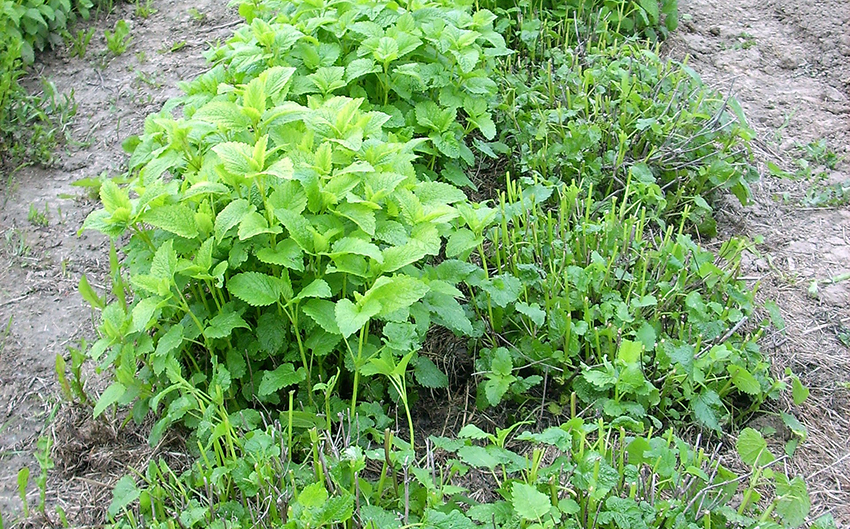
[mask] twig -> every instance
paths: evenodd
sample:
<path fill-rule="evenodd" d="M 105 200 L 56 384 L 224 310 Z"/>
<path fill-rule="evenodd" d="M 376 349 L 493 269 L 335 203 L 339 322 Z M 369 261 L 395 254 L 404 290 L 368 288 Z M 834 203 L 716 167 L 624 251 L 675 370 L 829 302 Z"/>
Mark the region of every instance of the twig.
<path fill-rule="evenodd" d="M 748 320 L 748 316 L 745 316 L 740 320 L 725 334 L 717 341 L 711 344 L 707 345 L 696 355 L 695 354 L 695 359 L 699 358 L 713 347 L 721 344 L 728 340 L 731 336 L 741 328 Z"/>
<path fill-rule="evenodd" d="M 842 462 L 846 459 L 850 457 L 850 452 L 849 452 L 843 456 L 832 463 L 818 470 L 807 477 L 806 480 L 808 482 L 815 476 L 825 471 L 826 471 Z"/>
<path fill-rule="evenodd" d="M 0 303 L 0 307 L 2 307 L 6 305 L 15 303 L 22 300 L 26 299 L 32 292 L 29 292 L 25 294 L 16 298 L 10 299 Z"/>

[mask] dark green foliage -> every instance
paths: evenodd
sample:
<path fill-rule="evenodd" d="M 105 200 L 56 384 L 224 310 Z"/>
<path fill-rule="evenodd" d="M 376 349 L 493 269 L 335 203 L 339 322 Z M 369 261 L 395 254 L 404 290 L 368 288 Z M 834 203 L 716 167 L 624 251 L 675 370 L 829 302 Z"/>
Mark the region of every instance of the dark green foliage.
<path fill-rule="evenodd" d="M 707 89 L 688 66 L 660 59 L 654 51 L 633 43 L 594 46 L 584 52 L 553 49 L 541 65 L 521 59 L 512 64 L 501 83 L 509 88 L 497 120 L 503 139 L 515 146 L 516 172 L 552 182 L 576 182 L 587 190 L 592 184 L 597 201 L 622 192 L 627 183 L 631 183 L 633 198 L 646 206 L 653 219 L 677 221 L 684 214 L 703 234 L 714 235 L 716 231 L 710 204 L 716 191 L 729 190 L 745 205 L 751 196 L 748 183 L 758 176 L 752 164 L 749 144 L 752 134 L 736 102 Z"/>
<path fill-rule="evenodd" d="M 76 112 L 72 94 L 63 101 L 56 101 L 57 96 L 52 90 L 52 85 L 46 84 L 44 96 L 29 95 L 18 83 L 25 72 L 25 66 L 34 62 L 34 52 L 61 44 L 68 27 L 74 23 L 78 17 L 88 18 L 92 3 L 88 0 L 0 0 L 0 163 L 16 165 L 29 162 L 48 163 L 57 142 L 57 130 Z"/>
<path fill-rule="evenodd" d="M 574 390 L 583 405 L 591 406 L 614 421 L 648 421 L 659 427 L 662 421 L 693 421 L 718 433 L 723 425 L 745 417 L 781 387 L 769 376 L 768 365 L 759 351 L 755 337 L 741 330 L 754 309 L 754 291 L 737 280 L 740 252 L 747 247 L 742 241 L 730 240 L 717 255 L 702 249 L 678 226 L 655 234 L 648 226 L 646 209 L 632 202 L 630 187 L 622 203 L 615 200 L 601 216 L 593 215 L 598 205 L 574 186 L 559 188 L 553 201 L 545 201 L 552 190 L 539 186 L 518 193 L 516 184 L 508 182 L 509 193 L 499 209 L 502 220 L 489 230 L 489 247 L 499 250 L 483 254 L 488 278 L 472 275 L 466 280 L 474 289 L 477 309 L 500 340 L 482 351 L 476 368 L 490 373 L 479 391 L 479 403 L 497 405 L 504 396 L 521 395 L 547 377 L 564 390 L 561 402 Z"/>

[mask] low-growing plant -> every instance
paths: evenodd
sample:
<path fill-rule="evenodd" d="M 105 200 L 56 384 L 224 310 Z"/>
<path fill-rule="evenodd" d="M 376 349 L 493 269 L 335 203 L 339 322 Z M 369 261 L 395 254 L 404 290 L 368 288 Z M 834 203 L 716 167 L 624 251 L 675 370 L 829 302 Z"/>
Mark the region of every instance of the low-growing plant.
<path fill-rule="evenodd" d="M 27 65 L 34 61 L 34 51 L 57 46 L 62 43 L 62 34 L 79 18 L 88 19 L 93 3 L 89 0 L 3 0 L 0 4 L 0 33 L 4 38 L 4 42 L 13 46 L 20 46 L 20 56 Z"/>
<path fill-rule="evenodd" d="M 69 32 L 68 37 L 71 57 L 75 56 L 81 59 L 85 58 L 90 42 L 95 32 L 95 28 L 90 28 L 86 30 L 77 30 L 76 34 L 72 35 Z"/>
<path fill-rule="evenodd" d="M 479 387 L 479 405 L 495 405 L 506 397 L 526 395 L 529 388 L 549 379 L 548 389 L 555 411 L 571 391 L 575 391 L 583 405 L 592 406 L 609 418 L 624 421 L 649 421 L 659 427 L 660 421 L 694 421 L 711 431 L 746 417 L 768 397 L 776 395 L 782 384 L 773 380 L 756 343 L 760 333 L 751 334 L 745 325 L 754 308 L 753 289 L 737 280 L 740 255 L 747 243 L 733 239 L 724 244 L 717 256 L 699 247 L 683 230 L 684 223 L 653 233 L 644 207 L 631 201 L 633 181 L 627 182 L 623 200 L 605 203 L 601 215 L 594 214 L 600 205 L 575 186 L 557 188 L 553 201 L 545 201 L 552 190 L 542 186 L 523 188 L 509 180 L 507 197 L 483 215 L 494 219 L 493 228 L 458 230 L 447 245 L 447 255 L 464 257 L 477 248 L 484 270 L 470 273 L 465 282 L 471 286 L 476 310 L 489 324 L 491 333 L 477 359 L 477 371 L 486 373 L 487 380 Z"/>
<path fill-rule="evenodd" d="M 146 19 L 158 11 L 152 6 L 152 0 L 136 0 L 134 10 L 134 16 L 141 18 Z"/>
<path fill-rule="evenodd" d="M 288 446 L 286 431 L 279 427 L 232 429 L 228 442 L 216 441 L 192 467 L 179 475 L 164 463 L 152 461 L 143 471 L 141 487 L 130 475 L 119 480 L 109 512 L 119 520 L 111 527 L 167 527 L 178 517 L 183 528 L 213 526 L 306 528 L 311 527 L 384 529 L 414 526 L 429 529 L 450 527 L 543 528 L 695 527 L 714 529 L 733 526 L 747 528 L 771 526 L 793 529 L 803 524 L 811 506 L 803 478 L 790 477 L 774 467 L 776 460 L 757 431 L 748 428 L 738 436 L 737 450 L 748 470 L 738 474 L 725 467 L 700 445 L 692 446 L 669 431 L 659 435 L 635 436 L 602 421 L 589 423 L 575 417 L 562 426 L 518 434 L 508 445 L 505 441 L 518 424 L 492 435 L 469 424 L 455 438 L 433 437 L 427 456 L 418 460 L 388 435 L 384 446 L 365 450 L 317 432 L 312 436 L 316 447 L 298 464 Z M 464 480 L 474 472 L 477 482 L 489 483 L 501 499 L 480 503 L 471 499 Z M 378 478 L 368 470 L 370 464 L 383 468 Z M 817 521 L 818 527 L 830 527 L 828 518 Z"/>
<path fill-rule="evenodd" d="M 128 23 L 123 19 L 116 21 L 114 31 L 105 30 L 105 37 L 107 48 L 116 56 L 123 54 L 133 41 L 133 37 L 130 34 L 130 28 Z"/>
<path fill-rule="evenodd" d="M 27 219 L 30 223 L 36 226 L 45 227 L 49 226 L 49 205 L 45 204 L 44 211 L 41 211 L 35 207 L 35 204 L 31 204 L 28 212 Z"/>
<path fill-rule="evenodd" d="M 710 203 L 715 192 L 729 189 L 744 205 L 751 198 L 748 183 L 759 176 L 750 162 L 749 140 L 753 136 L 735 100 L 709 91 L 687 65 L 663 60 L 653 50 L 634 43 L 612 43 L 582 51 L 552 49 L 541 68 L 521 58 L 507 65 L 502 82 L 508 93 L 496 119 L 503 141 L 516 145 L 515 172 L 555 182 L 578 182 L 587 190 L 592 184 L 597 201 L 622 192 L 628 180 L 639 190 L 632 199 L 641 201 L 657 219 L 674 221 L 688 208 L 691 222 L 704 234 L 713 235 L 716 231 Z"/>
<path fill-rule="evenodd" d="M 623 40 L 637 37 L 653 42 L 665 39 L 679 26 L 678 0 L 568 0 L 559 2 L 522 0 L 487 0 L 479 3 L 481 7 L 493 11 L 499 18 L 497 30 L 504 35 L 509 46 L 534 60 L 543 58 L 547 50 L 564 47 L 579 48 L 586 44 L 600 41 Z"/>

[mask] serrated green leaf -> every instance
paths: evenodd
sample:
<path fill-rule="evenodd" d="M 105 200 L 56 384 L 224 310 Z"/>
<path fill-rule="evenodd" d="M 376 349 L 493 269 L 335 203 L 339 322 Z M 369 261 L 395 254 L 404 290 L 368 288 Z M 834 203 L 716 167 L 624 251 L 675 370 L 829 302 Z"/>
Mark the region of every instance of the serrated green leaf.
<path fill-rule="evenodd" d="M 264 263 L 283 266 L 291 270 L 300 271 L 304 271 L 303 253 L 294 240 L 287 239 L 278 243 L 274 249 L 265 247 L 257 251 L 257 258 Z"/>
<path fill-rule="evenodd" d="M 457 454 L 461 460 L 465 463 L 478 468 L 484 468 L 492 470 L 501 462 L 484 448 L 479 446 L 464 446 L 457 451 Z"/>
<path fill-rule="evenodd" d="M 727 369 L 736 388 L 749 395 L 757 395 L 761 393 L 761 387 L 758 381 L 751 373 L 741 366 L 730 364 Z"/>
<path fill-rule="evenodd" d="M 239 142 L 226 142 L 215 145 L 212 149 L 223 163 L 225 171 L 233 175 L 242 176 L 248 175 L 257 171 L 258 169 L 253 162 L 253 146 Z"/>
<path fill-rule="evenodd" d="M 333 243 L 332 251 L 326 254 L 333 258 L 339 256 L 354 254 L 372 258 L 380 264 L 383 263 L 383 255 L 379 247 L 367 240 L 355 237 L 345 237 Z"/>
<path fill-rule="evenodd" d="M 121 383 L 116 381 L 111 384 L 101 395 L 94 408 L 93 413 L 94 418 L 97 418 L 105 409 L 114 404 L 126 393 L 126 387 Z"/>
<path fill-rule="evenodd" d="M 328 298 L 332 296 L 332 292 L 327 282 L 322 279 L 315 279 L 301 290 L 293 299 L 293 301 L 297 301 L 308 298 Z"/>
<path fill-rule="evenodd" d="M 231 294 L 252 306 L 265 306 L 273 304 L 279 300 L 282 294 L 282 289 L 279 278 L 256 272 L 244 272 L 231 277 L 227 282 L 227 289 Z"/>
<path fill-rule="evenodd" d="M 324 330 L 329 333 L 336 334 L 342 334 L 336 321 L 335 308 L 335 303 L 330 301 L 318 299 L 311 299 L 301 305 L 301 310 L 315 322 Z"/>
<path fill-rule="evenodd" d="M 477 236 L 470 230 L 466 228 L 460 228 L 450 236 L 446 246 L 446 256 L 450 258 L 458 256 L 466 257 L 472 251 L 480 245 L 483 241 L 483 236 Z"/>
<path fill-rule="evenodd" d="M 314 235 L 315 231 L 309 221 L 301 215 L 286 209 L 280 208 L 275 210 L 275 215 L 283 224 L 292 238 L 305 253 L 312 254 L 314 247 Z"/>
<path fill-rule="evenodd" d="M 811 502 L 804 479 L 798 476 L 789 481 L 786 476 L 779 474 L 776 480 L 776 494 L 777 498 L 776 511 L 780 516 L 783 521 L 786 528 L 794 529 L 802 525 L 805 521 L 809 513 L 811 506 Z"/>
<path fill-rule="evenodd" d="M 417 361 L 414 370 L 414 375 L 417 381 L 421 386 L 429 388 L 444 388 L 448 386 L 448 378 L 434 363 L 430 358 L 420 356 Z"/>
<path fill-rule="evenodd" d="M 355 332 L 359 331 L 369 320 L 381 311 L 381 304 L 377 301 L 367 302 L 361 305 L 356 305 L 348 299 L 340 299 L 335 306 L 335 317 L 338 328 L 343 337 L 347 338 Z"/>
<path fill-rule="evenodd" d="M 421 280 L 404 275 L 390 277 L 384 276 L 378 278 L 372 287 L 363 296 L 358 305 L 377 302 L 380 306 L 380 310 L 375 315 L 385 317 L 399 310 L 408 308 L 414 303 L 420 300 L 429 290 L 429 286 Z"/>
<path fill-rule="evenodd" d="M 736 449 L 742 461 L 746 464 L 754 467 L 759 466 L 763 466 L 774 461 L 775 457 L 769 452 L 766 442 L 761 433 L 752 428 L 745 428 L 739 435 L 736 444 Z"/>
<path fill-rule="evenodd" d="M 101 184 L 99 193 L 101 202 L 106 210 L 111 213 L 120 208 L 132 209 L 132 205 L 129 199 L 128 191 L 119 187 L 113 180 L 107 179 Z"/>
<path fill-rule="evenodd" d="M 194 212 L 189 208 L 182 204 L 174 204 L 176 205 L 161 206 L 150 210 L 142 216 L 142 220 L 151 225 L 185 238 L 190 239 L 194 238 L 198 236 L 198 229 L 195 220 Z"/>
<path fill-rule="evenodd" d="M 273 371 L 268 371 L 264 372 L 258 389 L 258 395 L 263 396 L 267 396 L 278 391 L 283 388 L 299 383 L 305 379 L 305 373 L 300 369 L 296 371 L 292 364 L 287 363 L 279 366 Z"/>
<path fill-rule="evenodd" d="M 210 122 L 215 124 L 222 130 L 230 131 L 235 130 L 245 130 L 251 125 L 251 121 L 242 111 L 240 107 L 236 103 L 227 101 L 212 101 L 199 108 L 193 115 L 191 119 Z"/>
<path fill-rule="evenodd" d="M 228 231 L 239 224 L 246 215 L 256 210 L 256 207 L 252 205 L 245 199 L 238 199 L 231 202 L 215 216 L 214 230 L 216 241 L 219 242 L 224 238 Z"/>
<path fill-rule="evenodd" d="M 370 236 L 375 236 L 376 224 L 375 212 L 367 204 L 345 202 L 337 206 L 334 211 L 335 214 L 340 215 L 352 221 L 364 232 Z"/>
<path fill-rule="evenodd" d="M 270 227 L 267 221 L 263 215 L 255 211 L 251 211 L 246 214 L 239 223 L 238 236 L 240 240 L 246 240 L 257 235 L 267 233 L 279 233 L 281 230 L 279 226 Z"/>
<path fill-rule="evenodd" d="M 132 503 L 138 499 L 141 491 L 138 489 L 134 480 L 131 476 L 125 474 L 115 485 L 113 491 L 113 498 L 108 508 L 108 514 L 112 517 L 116 517 Z"/>
<path fill-rule="evenodd" d="M 520 313 L 526 316 L 537 326 L 542 326 L 545 322 L 546 313 L 537 303 L 529 304 L 522 302 L 517 302 L 515 305 L 516 310 Z"/>
<path fill-rule="evenodd" d="M 539 520 L 549 512 L 551 508 L 551 503 L 548 496 L 542 493 L 532 486 L 524 483 L 515 482 L 512 487 L 511 503 L 516 513 L 524 519 L 530 521 Z"/>
<path fill-rule="evenodd" d="M 510 388 L 511 383 L 516 379 L 512 376 L 496 376 L 487 379 L 484 383 L 484 387 L 485 397 L 491 406 L 497 406 Z"/>
<path fill-rule="evenodd" d="M 250 328 L 249 326 L 239 314 L 234 312 L 222 312 L 211 318 L 203 332 L 204 336 L 212 339 L 221 338 L 225 338 L 231 335 L 233 329 L 240 328 Z"/>
<path fill-rule="evenodd" d="M 140 300 L 132 309 L 132 321 L 131 326 L 128 332 L 133 333 L 140 332 L 146 330 L 153 319 L 155 313 L 159 306 L 161 299 L 154 297 L 148 297 Z"/>
<path fill-rule="evenodd" d="M 177 269 L 177 256 L 176 252 L 173 248 L 173 240 L 169 239 L 158 248 L 152 261 L 150 275 L 155 278 L 165 280 L 170 284 Z"/>
<path fill-rule="evenodd" d="M 691 404 L 691 408 L 694 414 L 695 419 L 701 424 L 706 427 L 719 432 L 720 430 L 720 423 L 717 414 L 717 410 L 723 405 L 718 395 L 713 390 L 705 390 L 692 400 Z"/>

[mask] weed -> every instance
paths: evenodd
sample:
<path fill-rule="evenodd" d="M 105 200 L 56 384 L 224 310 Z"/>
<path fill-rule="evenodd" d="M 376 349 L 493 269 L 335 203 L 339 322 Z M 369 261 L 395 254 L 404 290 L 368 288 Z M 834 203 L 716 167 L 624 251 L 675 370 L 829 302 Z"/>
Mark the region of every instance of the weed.
<path fill-rule="evenodd" d="M 69 35 L 70 53 L 73 58 L 75 56 L 81 59 L 85 57 L 89 44 L 95 32 L 95 28 L 90 28 L 86 30 L 78 30 L 74 36 Z"/>
<path fill-rule="evenodd" d="M 144 84 L 152 88 L 157 89 L 162 86 L 162 82 L 158 78 L 158 74 L 155 72 L 146 72 L 142 70 L 136 70 L 136 76 L 135 76 L 137 84 Z"/>
<path fill-rule="evenodd" d="M 36 208 L 34 204 L 30 204 L 29 210 L 27 218 L 30 223 L 36 226 L 45 227 L 49 226 L 49 205 L 45 203 L 44 211 L 40 211 Z"/>
<path fill-rule="evenodd" d="M 132 42 L 133 38 L 130 34 L 130 28 L 126 20 L 120 19 L 122 20 L 117 21 L 113 32 L 106 29 L 105 34 L 106 44 L 108 49 L 116 56 L 123 54 Z"/>
<path fill-rule="evenodd" d="M 146 19 L 158 11 L 152 7 L 152 0 L 135 0 L 134 15 L 139 18 Z"/>
<path fill-rule="evenodd" d="M 201 23 L 206 19 L 207 15 L 196 8 L 193 7 L 188 9 L 188 13 L 193 20 L 197 23 Z"/>

